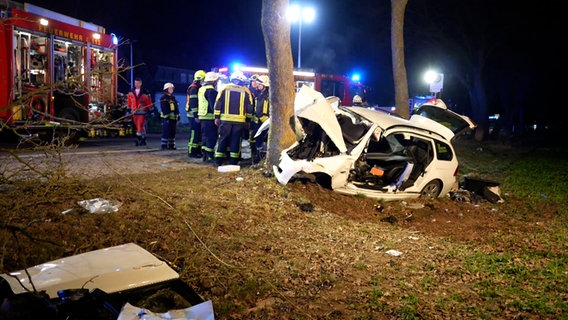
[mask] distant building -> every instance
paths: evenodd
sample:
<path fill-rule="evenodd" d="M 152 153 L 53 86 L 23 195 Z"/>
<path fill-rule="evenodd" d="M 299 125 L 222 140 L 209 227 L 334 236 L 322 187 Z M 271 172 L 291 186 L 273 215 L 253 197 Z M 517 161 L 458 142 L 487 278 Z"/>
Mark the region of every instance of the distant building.
<path fill-rule="evenodd" d="M 186 90 L 193 80 L 193 75 L 195 70 L 186 69 L 174 67 L 158 65 L 154 73 L 153 82 L 150 88 L 155 88 L 153 94 L 153 98 L 159 110 L 160 110 L 159 100 L 162 94 L 163 85 L 167 82 L 173 83 L 175 88 L 174 95 L 178 101 L 181 119 L 181 123 L 186 125 L 189 121 L 185 111 L 186 95 Z"/>

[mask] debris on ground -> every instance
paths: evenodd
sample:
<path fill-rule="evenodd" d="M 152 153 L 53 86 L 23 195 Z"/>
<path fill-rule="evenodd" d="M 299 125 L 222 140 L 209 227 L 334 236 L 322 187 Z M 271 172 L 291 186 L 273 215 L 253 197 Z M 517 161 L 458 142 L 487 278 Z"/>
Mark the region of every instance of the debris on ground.
<path fill-rule="evenodd" d="M 94 198 L 94 199 L 78 201 L 77 204 L 85 209 L 91 213 L 98 213 L 102 214 L 107 213 L 113 213 L 118 211 L 120 204 L 114 204 L 108 200 L 100 198 Z"/>

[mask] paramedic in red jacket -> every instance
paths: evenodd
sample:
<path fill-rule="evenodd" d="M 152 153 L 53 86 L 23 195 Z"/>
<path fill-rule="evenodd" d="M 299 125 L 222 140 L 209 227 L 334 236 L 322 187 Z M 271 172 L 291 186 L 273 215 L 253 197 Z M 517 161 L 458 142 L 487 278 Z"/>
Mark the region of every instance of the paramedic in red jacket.
<path fill-rule="evenodd" d="M 127 104 L 132 113 L 132 119 L 136 129 L 136 135 L 135 146 L 146 146 L 146 117 L 147 113 L 153 110 L 153 103 L 149 91 L 142 87 L 142 81 L 140 78 L 136 78 L 134 82 L 134 88 L 131 89 L 127 97 Z"/>

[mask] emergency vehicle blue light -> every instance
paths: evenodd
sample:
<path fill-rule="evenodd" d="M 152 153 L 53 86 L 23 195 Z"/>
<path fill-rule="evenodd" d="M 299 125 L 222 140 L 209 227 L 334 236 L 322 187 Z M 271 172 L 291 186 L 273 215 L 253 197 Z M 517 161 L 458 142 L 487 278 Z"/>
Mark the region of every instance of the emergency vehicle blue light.
<path fill-rule="evenodd" d="M 111 33 L 112 40 L 112 44 L 114 45 L 118 45 L 118 37 L 113 33 Z"/>
<path fill-rule="evenodd" d="M 359 82 L 361 79 L 360 75 L 357 73 L 353 74 L 351 77 L 352 81 L 357 82 Z"/>
<path fill-rule="evenodd" d="M 239 63 L 233 63 L 232 66 L 232 72 L 240 71 L 241 64 Z"/>

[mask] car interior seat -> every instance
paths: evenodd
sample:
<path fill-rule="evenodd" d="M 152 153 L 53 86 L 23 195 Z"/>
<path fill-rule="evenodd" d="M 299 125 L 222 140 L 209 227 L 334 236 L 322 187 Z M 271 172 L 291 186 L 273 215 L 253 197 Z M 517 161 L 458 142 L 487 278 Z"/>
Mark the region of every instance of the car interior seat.
<path fill-rule="evenodd" d="M 367 131 L 368 127 L 364 123 L 360 123 L 354 124 L 352 119 L 348 116 L 340 114 L 337 117 L 337 118 L 342 130 L 342 134 L 344 139 L 347 144 L 353 145 L 357 144 Z"/>
<path fill-rule="evenodd" d="M 406 150 L 407 155 L 412 158 L 412 163 L 414 164 L 412 170 L 409 174 L 408 179 L 401 184 L 401 189 L 405 189 L 413 185 L 416 180 L 424 171 L 427 165 L 428 159 L 428 151 L 422 148 L 415 144 L 407 147 Z"/>

